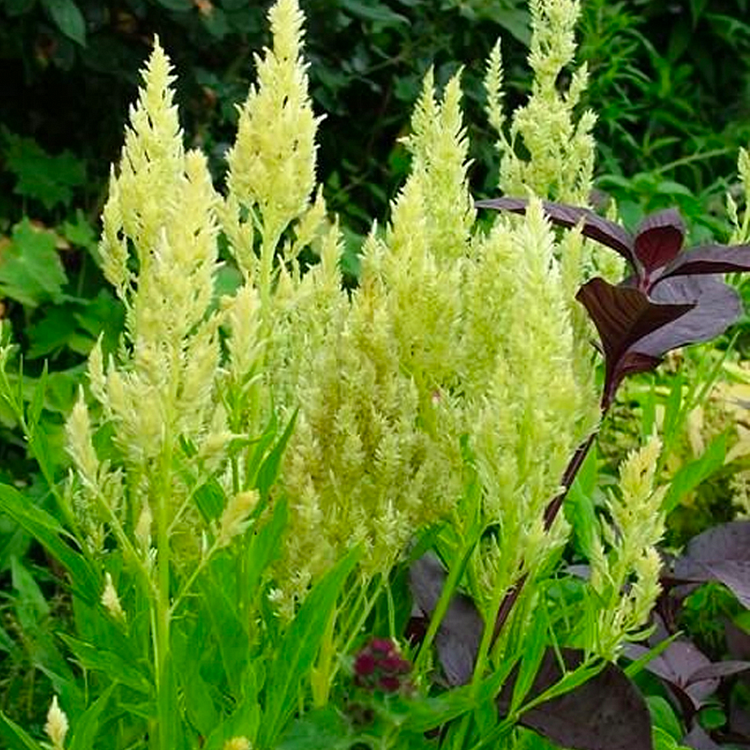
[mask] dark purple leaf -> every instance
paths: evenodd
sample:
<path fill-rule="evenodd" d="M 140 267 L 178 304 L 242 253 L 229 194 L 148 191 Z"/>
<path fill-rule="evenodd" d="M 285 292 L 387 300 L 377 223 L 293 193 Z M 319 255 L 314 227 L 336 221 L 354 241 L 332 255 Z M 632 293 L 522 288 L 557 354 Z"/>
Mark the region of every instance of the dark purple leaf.
<path fill-rule="evenodd" d="M 711 666 L 710 660 L 696 647 L 691 642 L 683 640 L 675 640 L 664 651 L 646 663 L 645 669 L 667 682 L 680 703 L 687 716 L 694 714 L 701 706 L 706 698 L 715 692 L 719 683 L 718 679 L 707 679 L 700 681 L 691 682 L 692 675 L 699 670 Z M 629 644 L 626 649 L 626 656 L 637 660 L 652 650 L 637 644 Z"/>
<path fill-rule="evenodd" d="M 655 270 L 668 264 L 677 256 L 682 246 L 685 232 L 685 227 L 678 211 L 671 209 L 647 215 L 639 226 L 634 241 L 634 253 L 649 275 Z"/>
<path fill-rule="evenodd" d="M 435 641 L 439 659 L 449 685 L 460 685 L 467 684 L 472 676 L 480 643 L 484 629 L 484 623 L 474 603 L 469 596 L 459 593 L 454 593 L 445 615 L 438 629 Z M 412 564 L 410 570 L 410 585 L 415 602 L 426 618 L 431 617 L 439 600 L 447 575 L 439 561 L 432 555 L 426 554 Z"/>
<path fill-rule="evenodd" d="M 677 568 L 686 557 L 697 561 L 710 562 L 721 560 L 750 560 L 750 521 L 744 520 L 739 520 L 716 526 L 692 538 L 689 542 L 682 555 L 676 562 Z"/>
<path fill-rule="evenodd" d="M 750 670 L 750 662 L 746 661 L 731 660 L 713 663 L 697 670 L 690 676 L 689 681 L 690 684 L 706 680 L 710 680 L 735 675 Z"/>
<path fill-rule="evenodd" d="M 750 660 L 750 635 L 746 631 L 730 621 L 725 621 L 725 630 L 728 653 L 736 659 L 745 660 Z"/>
<path fill-rule="evenodd" d="M 708 245 L 680 254 L 685 232 L 684 224 L 677 209 L 670 209 L 649 215 L 642 221 L 634 239 L 625 229 L 584 208 L 546 201 L 541 204 L 545 213 L 553 223 L 566 227 L 581 225 L 583 234 L 611 248 L 627 259 L 636 273 L 616 288 L 629 292 L 620 294 L 599 278 L 583 286 L 577 296 L 587 309 L 600 334 L 606 357 L 606 377 L 602 405 L 605 410 L 612 401 L 617 387 L 626 375 L 655 368 L 664 353 L 683 345 L 707 341 L 722 333 L 741 316 L 742 309 L 740 299 L 736 291 L 724 283 L 719 274 L 731 271 L 750 271 L 750 245 L 728 246 Z M 525 213 L 530 202 L 526 199 L 505 197 L 477 202 L 477 207 Z M 676 306 L 684 307 L 682 314 L 677 312 Z"/>
<path fill-rule="evenodd" d="M 639 352 L 653 356 L 660 356 L 673 349 L 687 344 L 705 342 L 721 334 L 740 317 L 742 310 L 740 298 L 736 291 L 723 282 L 719 276 L 689 276 L 661 279 L 650 289 L 649 296 L 654 302 L 662 304 L 694 304 L 693 308 L 686 314 L 663 326 L 641 340 L 635 348 Z"/>
<path fill-rule="evenodd" d="M 605 354 L 605 389 L 604 402 L 609 403 L 621 381 L 627 374 L 649 370 L 656 366 L 665 350 L 661 351 L 641 350 L 641 342 L 694 309 L 692 304 L 660 304 L 652 302 L 645 294 L 637 289 L 612 285 L 600 278 L 595 278 L 583 285 L 575 298 L 583 304 L 598 330 Z"/>
<path fill-rule="evenodd" d="M 584 236 L 599 242 L 616 251 L 633 265 L 635 258 L 633 251 L 633 237 L 624 229 L 614 222 L 604 219 L 588 209 L 543 200 L 542 204 L 545 215 L 556 225 L 568 228 L 576 227 L 583 219 L 582 232 Z M 519 214 L 524 214 L 528 205 L 527 199 L 505 197 L 500 199 L 482 200 L 475 203 L 476 207 L 510 211 Z"/>
<path fill-rule="evenodd" d="M 750 245 L 727 246 L 715 245 L 708 245 L 694 248 L 677 256 L 664 271 L 663 277 L 683 275 L 702 274 L 714 274 L 750 271 Z"/>
<path fill-rule="evenodd" d="M 722 746 L 716 743 L 710 736 L 696 721 L 690 731 L 683 739 L 681 743 L 695 750 L 722 750 Z"/>
<path fill-rule="evenodd" d="M 709 529 L 691 540 L 682 556 L 675 562 L 675 576 L 684 580 L 699 581 L 719 581 L 728 587 L 746 608 L 750 608 L 750 521 L 735 521 Z"/>
<path fill-rule="evenodd" d="M 613 664 L 607 664 L 601 672 L 583 684 L 563 695 L 544 702 L 521 715 L 520 723 L 563 747 L 579 750 L 652 750 L 650 716 L 643 697 L 620 668 Z M 548 648 L 526 700 L 531 700 L 558 682 L 564 676 L 554 651 Z M 506 683 L 498 699 L 500 713 L 507 713 L 517 674 L 517 669 Z M 582 663 L 582 653 L 571 649 L 561 649 L 567 671 L 574 669 Z"/>
<path fill-rule="evenodd" d="M 729 727 L 732 732 L 743 737 L 750 739 L 750 713 L 736 705 L 733 704 L 730 709 L 729 722 Z"/>

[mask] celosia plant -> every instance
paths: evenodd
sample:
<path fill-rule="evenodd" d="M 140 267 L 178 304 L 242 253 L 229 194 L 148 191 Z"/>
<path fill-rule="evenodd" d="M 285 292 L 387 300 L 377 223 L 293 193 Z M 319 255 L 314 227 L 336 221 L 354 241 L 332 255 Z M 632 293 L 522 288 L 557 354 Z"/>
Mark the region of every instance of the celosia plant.
<path fill-rule="evenodd" d="M 499 49 L 488 67 L 489 117 L 501 136 L 502 188 L 535 191 L 523 218 L 501 216 L 488 232 L 477 230 L 467 176 L 469 146 L 462 120 L 459 75 L 437 96 L 428 72 L 406 142 L 413 164 L 384 231 L 374 227 L 363 248 L 361 283 L 352 293 L 343 289 L 340 267 L 342 239 L 315 183 L 316 128 L 302 51 L 304 19 L 296 0 L 278 0 L 269 13 L 274 45 L 256 58 L 258 82 L 240 109 L 224 197 L 214 189 L 202 154 L 183 149 L 168 58 L 156 40 L 103 213 L 101 267 L 126 308 L 126 328 L 116 353 L 95 347 L 88 364 L 89 394 L 82 392 L 66 426 L 73 469 L 65 488 L 52 487 L 64 525 L 8 487 L 0 488 L 1 505 L 39 538 L 71 574 L 80 638 L 65 639 L 79 663 L 97 675 L 96 700 L 86 709 L 83 691 L 58 680 L 47 735 L 63 746 L 70 717 L 74 748 L 93 738 L 105 707 L 123 704 L 109 746 L 271 748 L 296 736 L 292 724 L 312 706 L 344 735 L 352 729 L 330 705 L 348 682 L 383 688 L 381 747 L 423 746 L 426 732 L 455 719 L 447 736 L 452 747 L 478 746 L 511 732 L 546 690 L 562 692 L 600 672 L 636 701 L 637 693 L 616 666 L 603 664 L 642 628 L 657 591 L 654 547 L 662 530 L 659 499 L 643 466 L 657 449 L 654 442 L 622 468 L 623 492 L 590 548 L 593 574 L 575 610 L 589 619 L 585 635 L 549 612 L 561 595 L 555 579 L 571 526 L 559 509 L 595 431 L 600 416 L 587 323 L 573 297 L 592 274 L 615 272 L 579 227 L 558 240 L 542 198 L 585 202 L 593 166 L 592 114 L 573 115 L 587 76 L 579 70 L 565 95 L 556 86 L 560 71 L 573 60 L 577 1 L 533 0 L 531 58 L 535 79 L 531 100 L 511 118 L 510 136 L 503 135 Z M 397 646 L 412 605 L 398 580 L 413 545 L 438 554 L 412 567 L 417 606 L 429 621 L 421 646 Z M 215 299 L 220 232 L 243 277 L 234 295 Z M 26 428 L 32 450 L 44 463 L 36 406 L 27 414 L 3 371 L 4 394 Z M 449 685 L 471 684 L 421 704 L 416 690 L 429 691 L 434 639 Z M 583 645 L 585 658 L 566 649 L 563 676 L 548 645 Z M 303 250 L 317 253 L 320 262 L 303 274 L 298 259 Z M 648 726 L 645 703 L 636 705 L 638 738 Z M 487 712 L 500 708 L 505 719 L 488 729 Z M 358 652 L 350 675 L 341 656 Z M 376 640 L 363 641 L 368 626 L 377 627 Z M 520 138 L 530 159 L 515 155 Z M 468 592 L 450 600 L 459 584 Z"/>

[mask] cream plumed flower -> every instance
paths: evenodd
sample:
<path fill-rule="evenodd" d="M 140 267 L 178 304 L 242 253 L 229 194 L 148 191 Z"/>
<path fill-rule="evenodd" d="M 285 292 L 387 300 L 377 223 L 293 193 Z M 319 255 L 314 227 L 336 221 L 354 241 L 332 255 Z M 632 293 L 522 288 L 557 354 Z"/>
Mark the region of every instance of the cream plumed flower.
<path fill-rule="evenodd" d="M 315 182 L 316 147 L 315 136 L 319 119 L 315 117 L 308 91 L 307 66 L 301 57 L 304 17 L 296 0 L 278 0 L 269 12 L 273 41 L 272 48 L 266 49 L 263 57 L 256 56 L 258 85 L 252 88 L 246 102 L 241 108 L 237 138 L 228 156 L 229 169 L 228 184 L 230 195 L 248 207 L 258 211 L 262 232 L 276 241 L 286 226 L 306 210 Z"/>
<path fill-rule="evenodd" d="M 54 750 L 63 750 L 65 738 L 69 729 L 69 725 L 67 717 L 63 710 L 59 707 L 57 696 L 55 695 L 48 711 L 47 718 L 44 729 L 52 743 Z"/>

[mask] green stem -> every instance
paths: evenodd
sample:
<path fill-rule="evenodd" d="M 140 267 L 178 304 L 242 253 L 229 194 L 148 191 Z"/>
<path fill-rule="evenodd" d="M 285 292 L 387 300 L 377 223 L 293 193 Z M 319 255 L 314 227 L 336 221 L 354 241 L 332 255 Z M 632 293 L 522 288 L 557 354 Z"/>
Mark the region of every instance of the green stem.
<path fill-rule="evenodd" d="M 155 619 L 155 639 L 156 683 L 159 750 L 167 750 L 174 746 L 171 728 L 174 720 L 170 691 L 169 676 L 170 618 L 170 583 L 169 500 L 171 493 L 171 466 L 172 456 L 171 431 L 167 420 L 164 444 L 159 471 L 157 501 L 157 587 Z"/>
<path fill-rule="evenodd" d="M 460 558 L 450 568 L 435 609 L 430 615 L 429 625 L 418 654 L 414 662 L 414 671 L 417 675 L 424 667 L 424 663 L 431 650 L 431 647 L 450 604 L 453 594 L 456 589 L 470 557 L 479 539 L 479 534 L 475 533 L 467 540 Z"/>

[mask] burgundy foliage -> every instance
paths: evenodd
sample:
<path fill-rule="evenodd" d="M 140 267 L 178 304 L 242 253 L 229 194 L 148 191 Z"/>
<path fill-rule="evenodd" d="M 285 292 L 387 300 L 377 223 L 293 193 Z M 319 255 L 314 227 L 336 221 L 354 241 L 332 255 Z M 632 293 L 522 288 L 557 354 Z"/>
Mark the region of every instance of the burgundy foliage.
<path fill-rule="evenodd" d="M 579 750 L 649 750 L 652 746 L 650 716 L 645 701 L 638 690 L 619 667 L 610 663 L 598 674 L 573 690 L 543 703 L 522 714 L 520 723 L 563 747 Z M 555 651 L 550 648 L 545 652 L 541 665 L 526 699 L 527 702 L 540 695 L 562 679 L 563 672 Z M 516 677 L 515 671 L 502 690 L 497 702 L 502 714 L 508 711 Z M 572 649 L 561 649 L 561 655 L 567 672 L 582 664 L 583 652 Z"/>
<path fill-rule="evenodd" d="M 717 336 L 740 317 L 742 308 L 738 293 L 721 279 L 721 273 L 750 270 L 750 246 L 705 245 L 681 253 L 686 228 L 677 210 L 670 209 L 646 216 L 633 235 L 615 223 L 599 216 L 588 209 L 545 201 L 542 208 L 551 222 L 564 227 L 580 226 L 584 235 L 618 252 L 631 265 L 632 275 L 616 286 L 597 277 L 583 285 L 576 297 L 587 310 L 599 333 L 606 362 L 605 386 L 602 402 L 604 410 L 609 406 L 620 383 L 629 374 L 653 369 L 667 352 L 683 345 L 707 341 Z M 529 201 L 517 197 L 478 201 L 476 206 L 524 214 Z"/>
<path fill-rule="evenodd" d="M 674 577 L 685 581 L 698 582 L 719 581 L 730 589 L 744 607 L 750 608 L 750 521 L 734 521 L 709 529 L 691 540 L 682 555 L 676 561 L 674 567 Z"/>

